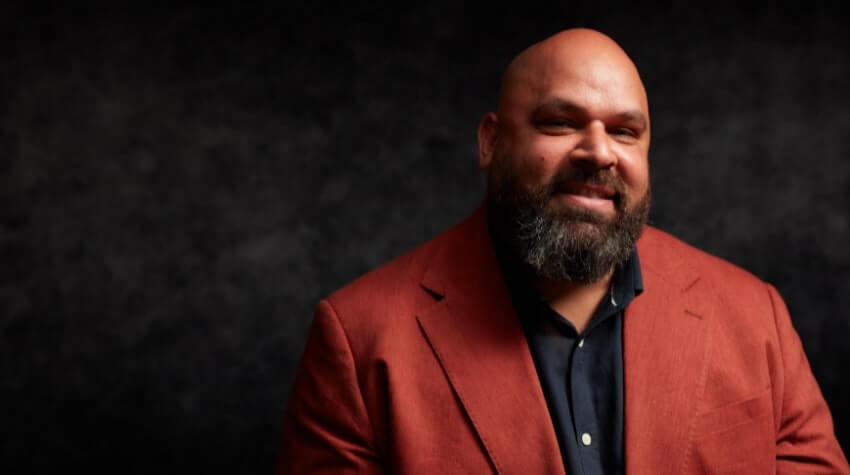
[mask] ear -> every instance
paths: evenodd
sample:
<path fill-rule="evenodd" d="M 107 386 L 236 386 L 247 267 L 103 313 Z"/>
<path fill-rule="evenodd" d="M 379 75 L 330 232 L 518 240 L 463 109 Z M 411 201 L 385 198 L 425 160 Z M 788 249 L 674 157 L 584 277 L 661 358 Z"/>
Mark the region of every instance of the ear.
<path fill-rule="evenodd" d="M 494 112 L 488 112 L 481 120 L 479 125 L 477 134 L 479 154 L 478 165 L 480 169 L 486 169 L 490 166 L 495 148 L 497 138 L 498 126 L 498 118 Z"/>

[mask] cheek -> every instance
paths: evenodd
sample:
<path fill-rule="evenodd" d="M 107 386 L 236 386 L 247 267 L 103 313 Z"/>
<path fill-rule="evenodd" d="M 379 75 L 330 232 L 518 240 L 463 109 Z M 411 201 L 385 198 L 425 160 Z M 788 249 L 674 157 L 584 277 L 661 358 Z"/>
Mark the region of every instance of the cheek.
<path fill-rule="evenodd" d="M 627 186 L 632 189 L 635 194 L 642 195 L 649 187 L 649 167 L 646 155 L 642 153 L 623 154 L 618 162 L 618 172 Z"/>
<path fill-rule="evenodd" d="M 526 169 L 524 175 L 539 184 L 548 182 L 557 172 L 559 168 L 563 166 L 563 162 L 566 158 L 568 148 L 563 137 L 545 137 L 527 142 L 523 150 L 519 151 L 517 156 L 521 158 L 522 165 Z"/>
<path fill-rule="evenodd" d="M 548 150 L 544 147 L 540 147 L 538 143 L 526 143 L 521 147 L 513 147 L 508 150 L 504 158 L 510 161 L 510 168 L 517 179 L 524 184 L 531 186 L 538 185 L 547 181 L 554 173 L 557 168 L 557 164 Z"/>

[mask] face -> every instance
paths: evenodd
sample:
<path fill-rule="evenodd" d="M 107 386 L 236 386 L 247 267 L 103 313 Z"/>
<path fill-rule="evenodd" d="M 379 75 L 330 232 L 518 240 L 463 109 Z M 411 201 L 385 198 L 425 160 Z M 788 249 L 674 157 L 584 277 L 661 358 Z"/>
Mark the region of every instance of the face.
<path fill-rule="evenodd" d="M 563 281 L 594 282 L 627 259 L 648 215 L 650 198 L 648 165 L 649 117 L 643 87 L 630 62 L 598 55 L 589 61 L 587 57 L 561 57 L 553 53 L 517 71 L 506 81 L 497 114 L 485 118 L 479 131 L 479 141 L 483 140 L 481 166 L 489 169 L 488 187 L 491 227 L 513 246 L 519 257 L 542 277 Z"/>

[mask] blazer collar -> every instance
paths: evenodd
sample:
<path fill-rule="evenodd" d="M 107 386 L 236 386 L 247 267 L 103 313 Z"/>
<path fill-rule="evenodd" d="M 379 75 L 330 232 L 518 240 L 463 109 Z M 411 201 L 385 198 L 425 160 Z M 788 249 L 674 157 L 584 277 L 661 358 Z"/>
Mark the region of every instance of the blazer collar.
<path fill-rule="evenodd" d="M 627 473 L 674 473 L 685 471 L 696 407 L 703 394 L 706 363 L 710 349 L 706 322 L 711 316 L 710 290 L 688 261 L 678 252 L 683 246 L 654 228 L 647 228 L 638 243 L 638 252 L 641 258 L 644 292 L 627 307 L 624 320 L 624 344 L 625 452 Z"/>
<path fill-rule="evenodd" d="M 483 204 L 472 217 L 444 236 L 442 249 L 437 252 L 421 283 L 432 293 L 442 297 L 436 304 L 416 315 L 423 331 L 479 437 L 497 473 L 565 473 L 554 430 L 527 343 L 512 303 L 490 239 L 486 221 L 486 208 Z"/>

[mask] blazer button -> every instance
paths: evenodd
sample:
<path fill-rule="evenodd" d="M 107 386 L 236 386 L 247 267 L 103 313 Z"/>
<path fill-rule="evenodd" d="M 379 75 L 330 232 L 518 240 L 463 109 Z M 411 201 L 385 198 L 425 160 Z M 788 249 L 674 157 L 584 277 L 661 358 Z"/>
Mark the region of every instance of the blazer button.
<path fill-rule="evenodd" d="M 586 432 L 581 435 L 581 440 L 582 444 L 586 446 L 590 446 L 592 441 L 591 436 L 589 433 Z"/>

